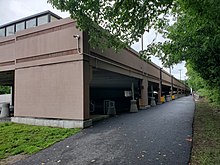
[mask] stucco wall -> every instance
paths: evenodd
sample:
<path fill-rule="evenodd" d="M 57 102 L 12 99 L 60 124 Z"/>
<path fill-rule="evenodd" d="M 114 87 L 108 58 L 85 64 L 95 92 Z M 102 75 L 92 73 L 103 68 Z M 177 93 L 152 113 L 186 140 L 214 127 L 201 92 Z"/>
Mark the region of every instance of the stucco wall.
<path fill-rule="evenodd" d="M 34 67 L 22 69 L 17 69 L 15 72 L 15 116 L 19 116 L 51 118 L 76 119 L 83 119 L 84 115 L 82 110 L 83 110 L 83 72 L 83 61 L 78 61 L 76 62 L 71 62 L 51 65 L 47 65 L 38 67 Z"/>
<path fill-rule="evenodd" d="M 1 37 L 0 40 L 0 71 L 14 70 L 15 58 L 15 38 L 12 36 L 10 36 L 6 38 L 5 37 Z"/>
<path fill-rule="evenodd" d="M 0 95 L 0 104 L 6 102 L 6 103 L 10 103 L 11 105 L 11 94 L 4 94 Z"/>
<path fill-rule="evenodd" d="M 67 18 L 59 21 L 57 21 L 37 27 L 33 28 L 27 29 L 16 34 L 16 59 L 45 54 L 55 52 L 57 52 L 69 50 L 77 47 L 77 40 L 72 36 L 77 34 L 82 35 L 82 31 L 81 33 L 76 27 L 75 28 L 76 24 L 73 20 Z M 82 45 L 79 46 L 82 48 Z"/>
<path fill-rule="evenodd" d="M 103 52 L 101 50 L 97 49 L 93 49 L 90 51 L 98 54 L 104 58 L 108 57 L 107 58 L 117 63 L 123 65 L 121 66 L 126 66 L 128 70 L 135 73 L 136 72 L 138 72 L 139 75 L 135 76 L 136 75 L 132 75 L 135 77 L 138 78 L 143 74 L 141 73 L 149 74 L 153 76 L 158 79 L 159 79 L 159 67 L 153 64 L 147 63 L 140 59 L 139 58 L 132 50 L 126 49 L 120 50 L 120 51 L 116 53 L 113 49 L 108 49 Z M 129 74 L 128 76 L 130 76 Z"/>

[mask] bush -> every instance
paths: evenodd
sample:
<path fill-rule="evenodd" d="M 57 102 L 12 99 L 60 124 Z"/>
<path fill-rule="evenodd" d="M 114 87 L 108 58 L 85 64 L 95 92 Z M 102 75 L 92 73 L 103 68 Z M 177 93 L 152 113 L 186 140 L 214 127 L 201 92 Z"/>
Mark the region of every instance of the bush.
<path fill-rule="evenodd" d="M 207 98 L 209 102 L 216 106 L 220 106 L 220 90 L 217 88 L 209 88 L 205 87 L 207 88 L 202 88 L 198 90 L 199 95 Z"/>
<path fill-rule="evenodd" d="M 0 86 L 0 94 L 10 94 L 10 87 L 8 86 Z"/>

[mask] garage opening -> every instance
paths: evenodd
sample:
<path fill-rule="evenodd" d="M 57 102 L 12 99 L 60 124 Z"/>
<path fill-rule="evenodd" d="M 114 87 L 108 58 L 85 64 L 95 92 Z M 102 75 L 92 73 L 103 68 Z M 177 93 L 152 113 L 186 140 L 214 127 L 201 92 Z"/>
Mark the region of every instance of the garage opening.
<path fill-rule="evenodd" d="M 0 72 L 0 119 L 4 119 L 5 118 L 14 116 L 14 71 L 6 71 L 4 72 Z"/>
<path fill-rule="evenodd" d="M 151 82 L 153 81 L 148 81 L 148 103 L 149 105 L 153 105 L 155 101 L 155 104 L 159 103 L 158 102 L 158 95 L 159 87 L 159 83 Z"/>
<path fill-rule="evenodd" d="M 134 96 L 137 101 L 140 96 L 139 85 L 140 81 L 139 79 L 131 77 L 117 73 L 104 70 L 100 69 L 95 69 L 94 67 L 93 72 L 93 76 L 92 80 L 90 84 L 90 114 L 93 115 L 110 115 L 115 113 L 118 114 L 122 113 L 129 112 L 130 108 L 130 101 L 132 98 L 131 91 L 132 85 L 133 83 L 134 91 Z"/>
<path fill-rule="evenodd" d="M 167 102 L 172 100 L 171 95 L 171 86 L 163 85 L 162 86 L 162 90 L 161 97 L 164 97 L 164 101 Z"/>

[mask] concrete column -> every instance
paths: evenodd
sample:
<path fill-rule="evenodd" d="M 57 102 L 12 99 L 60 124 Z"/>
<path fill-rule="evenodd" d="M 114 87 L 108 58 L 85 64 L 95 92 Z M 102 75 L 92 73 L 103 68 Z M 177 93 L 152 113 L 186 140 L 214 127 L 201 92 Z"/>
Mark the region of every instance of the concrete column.
<path fill-rule="evenodd" d="M 152 93 L 151 97 L 151 101 L 150 105 L 152 106 L 156 106 L 156 103 L 155 98 L 153 92 L 154 92 L 153 87 L 153 85 L 151 85 L 151 93 Z"/>
<path fill-rule="evenodd" d="M 171 97 L 172 99 L 173 91 L 173 76 L 171 74 Z"/>
<path fill-rule="evenodd" d="M 177 98 L 179 98 L 181 93 L 180 88 L 178 88 L 177 91 Z"/>
<path fill-rule="evenodd" d="M 156 104 L 161 104 L 161 100 L 162 86 L 162 68 L 160 68 L 160 79 L 159 83 L 158 96 L 158 103 Z"/>
<path fill-rule="evenodd" d="M 161 104 L 161 85 L 159 83 L 158 96 L 158 103 L 156 104 Z"/>
<path fill-rule="evenodd" d="M 141 87 L 140 85 L 141 91 L 141 99 L 139 101 L 140 109 L 146 109 L 148 105 L 148 80 L 145 78 L 144 78 L 141 83 Z"/>
<path fill-rule="evenodd" d="M 90 106 L 90 83 L 92 79 L 92 67 L 90 66 L 88 61 L 84 60 L 83 63 L 83 88 L 84 98 L 83 102 L 84 120 L 86 120 L 90 118 L 90 109 L 89 104 Z"/>

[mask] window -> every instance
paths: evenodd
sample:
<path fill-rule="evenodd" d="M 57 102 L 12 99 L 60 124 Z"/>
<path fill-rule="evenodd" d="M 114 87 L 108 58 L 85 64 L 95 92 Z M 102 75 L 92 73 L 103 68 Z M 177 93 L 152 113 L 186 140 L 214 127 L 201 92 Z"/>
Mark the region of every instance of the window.
<path fill-rule="evenodd" d="M 9 36 L 14 34 L 14 25 L 13 25 L 6 27 L 6 36 Z"/>
<path fill-rule="evenodd" d="M 51 22 L 53 22 L 59 20 L 55 17 L 51 15 L 50 18 L 51 16 Z"/>
<path fill-rule="evenodd" d="M 36 18 L 26 21 L 26 28 L 36 27 Z"/>
<path fill-rule="evenodd" d="M 48 17 L 48 15 L 45 15 L 37 18 L 38 24 L 38 26 L 41 25 L 45 24 L 49 22 Z"/>
<path fill-rule="evenodd" d="M 5 37 L 5 28 L 1 28 L 0 31 L 0 37 Z"/>
<path fill-rule="evenodd" d="M 19 31 L 26 29 L 25 28 L 25 22 L 19 22 L 21 23 L 17 23 L 16 26 L 16 32 Z"/>

